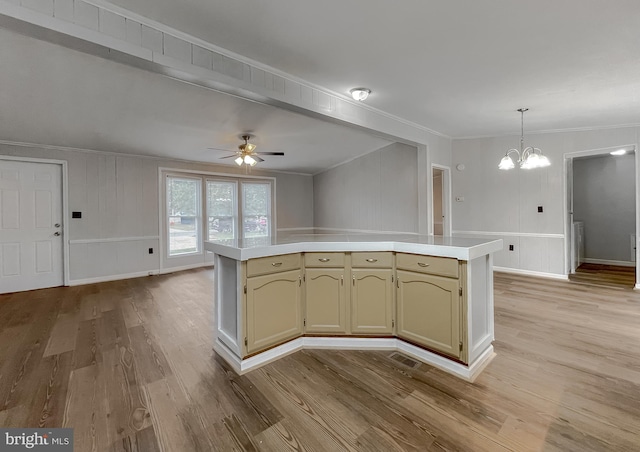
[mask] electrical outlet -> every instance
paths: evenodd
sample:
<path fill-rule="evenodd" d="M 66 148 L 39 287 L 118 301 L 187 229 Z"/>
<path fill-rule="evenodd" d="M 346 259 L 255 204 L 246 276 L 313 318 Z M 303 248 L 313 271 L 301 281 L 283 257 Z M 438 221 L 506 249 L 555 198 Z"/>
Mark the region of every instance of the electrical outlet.
<path fill-rule="evenodd" d="M 77 211 L 73 211 L 72 214 L 72 218 L 77 219 L 83 218 L 82 217 L 82 212 Z"/>
<path fill-rule="evenodd" d="M 148 250 L 148 254 L 153 254 L 154 250 L 153 248 L 149 248 Z"/>
<path fill-rule="evenodd" d="M 514 245 L 511 245 L 510 243 L 509 247 L 509 251 L 514 251 Z"/>

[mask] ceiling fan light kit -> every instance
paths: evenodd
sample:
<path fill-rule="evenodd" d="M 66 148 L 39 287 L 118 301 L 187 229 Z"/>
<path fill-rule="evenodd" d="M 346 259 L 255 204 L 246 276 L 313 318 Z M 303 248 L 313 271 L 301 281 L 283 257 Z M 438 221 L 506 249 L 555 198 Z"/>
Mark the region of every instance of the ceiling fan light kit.
<path fill-rule="evenodd" d="M 501 160 L 498 166 L 499 170 L 509 170 L 514 168 L 516 163 L 523 169 L 530 169 L 546 167 L 550 165 L 549 159 L 545 156 L 539 148 L 529 146 L 524 148 L 524 112 L 528 111 L 528 108 L 521 108 L 516 111 L 521 112 L 521 129 L 520 148 L 519 150 L 514 148 L 508 150 L 504 157 Z M 509 155 L 513 153 L 517 154 L 518 157 L 515 163 Z"/>
<path fill-rule="evenodd" d="M 258 155 L 284 156 L 284 152 L 254 152 L 257 146 L 249 142 L 251 136 L 247 134 L 241 136 L 245 143 L 240 144 L 237 151 L 233 151 L 222 149 L 208 148 L 214 150 L 218 150 L 226 152 L 232 152 L 232 155 L 221 157 L 221 159 L 231 158 L 235 157 L 234 162 L 239 166 L 246 165 L 246 167 L 254 167 L 257 163 L 265 161 Z"/>

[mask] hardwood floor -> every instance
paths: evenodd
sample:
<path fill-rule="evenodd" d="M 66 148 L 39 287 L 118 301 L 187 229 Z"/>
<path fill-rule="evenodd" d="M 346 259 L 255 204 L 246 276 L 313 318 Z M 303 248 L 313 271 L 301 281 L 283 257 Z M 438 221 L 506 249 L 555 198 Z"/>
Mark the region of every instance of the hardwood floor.
<path fill-rule="evenodd" d="M 196 270 L 176 274 L 76 287 L 51 289 L 0 296 L 0 425 L 20 427 L 74 427 L 76 451 L 173 451 L 246 450 L 279 451 L 395 450 L 546 451 L 631 451 L 640 449 L 640 292 L 504 274 L 495 275 L 496 357 L 473 385 L 396 353 L 318 350 L 299 352 L 240 377 L 212 352 L 212 271 Z"/>
<path fill-rule="evenodd" d="M 615 287 L 619 287 L 634 288 L 636 279 L 634 267 L 628 267 L 608 265 L 583 263 L 577 268 L 575 273 L 569 276 L 570 280 L 575 282 L 596 285 L 603 285 Z"/>

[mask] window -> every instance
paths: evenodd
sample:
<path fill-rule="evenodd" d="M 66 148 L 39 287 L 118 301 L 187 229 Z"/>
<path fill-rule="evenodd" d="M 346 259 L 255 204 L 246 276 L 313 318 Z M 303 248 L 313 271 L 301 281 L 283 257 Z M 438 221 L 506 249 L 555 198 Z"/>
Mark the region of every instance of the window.
<path fill-rule="evenodd" d="M 237 223 L 238 211 L 236 199 L 237 197 L 237 183 L 217 180 L 207 180 L 206 202 L 207 206 L 207 240 L 215 240 L 232 239 L 237 237 Z"/>
<path fill-rule="evenodd" d="M 184 173 L 167 171 L 164 175 L 165 182 L 166 232 L 165 242 L 168 246 L 164 258 L 173 258 L 188 257 L 187 262 L 193 262 L 199 259 L 194 255 L 203 255 L 204 241 L 214 241 L 268 237 L 274 234 L 275 183 L 272 178 L 251 178 L 235 177 L 224 175 Z"/>
<path fill-rule="evenodd" d="M 200 198 L 201 188 L 201 180 L 194 178 L 167 176 L 167 217 L 168 244 L 169 256 L 183 255 L 200 252 L 201 206 Z"/>
<path fill-rule="evenodd" d="M 267 183 L 242 182 L 242 210 L 243 238 L 265 237 L 271 235 L 271 185 Z"/>

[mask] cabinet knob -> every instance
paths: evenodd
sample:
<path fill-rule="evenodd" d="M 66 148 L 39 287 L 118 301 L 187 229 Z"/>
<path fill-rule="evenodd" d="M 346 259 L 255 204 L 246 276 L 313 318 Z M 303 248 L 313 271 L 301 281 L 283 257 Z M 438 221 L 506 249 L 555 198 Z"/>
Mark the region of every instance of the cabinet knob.
<path fill-rule="evenodd" d="M 422 262 L 418 262 L 418 265 L 421 267 L 427 267 L 430 265 Z"/>
<path fill-rule="evenodd" d="M 330 261 L 330 259 L 328 258 L 319 258 L 318 260 L 321 262 L 325 263 Z"/>
<path fill-rule="evenodd" d="M 271 264 L 273 267 L 278 267 L 282 265 L 282 262 L 275 262 Z"/>
<path fill-rule="evenodd" d="M 379 260 L 372 258 L 368 258 L 367 257 L 366 262 L 373 263 L 377 262 Z"/>

